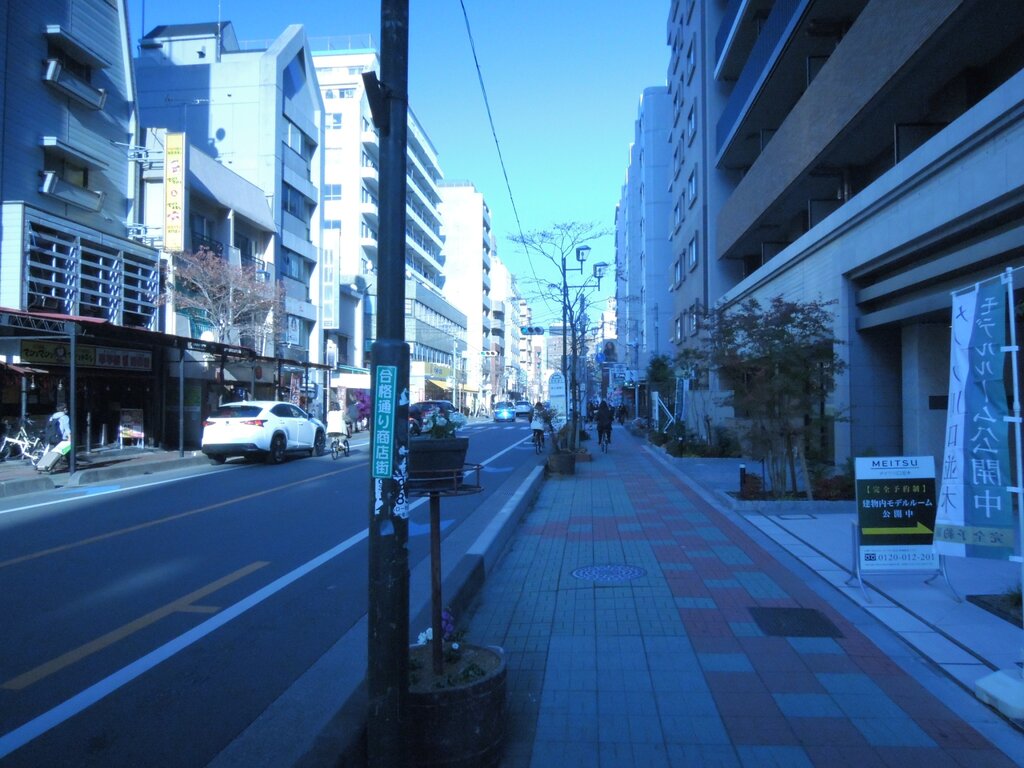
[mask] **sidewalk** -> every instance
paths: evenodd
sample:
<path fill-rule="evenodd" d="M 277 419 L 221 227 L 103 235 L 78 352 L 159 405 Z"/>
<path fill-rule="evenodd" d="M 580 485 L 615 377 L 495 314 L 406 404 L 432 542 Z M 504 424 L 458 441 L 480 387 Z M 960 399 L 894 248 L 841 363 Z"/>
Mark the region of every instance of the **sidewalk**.
<path fill-rule="evenodd" d="M 693 765 L 1007 766 L 1024 764 L 1024 732 L 976 699 L 968 688 L 973 679 L 1015 659 L 1022 630 L 969 603 L 958 603 L 940 579 L 929 585 L 909 574 L 875 579 L 881 589 L 865 592 L 845 584 L 852 555 L 851 534 L 852 506 L 815 505 L 779 516 L 762 507 L 737 511 L 722 490 L 736 487 L 739 462 L 670 459 L 619 429 L 610 453 L 578 465 L 575 477 L 550 478 L 482 588 L 467 626 L 472 642 L 504 646 L 508 664 L 508 725 L 502 766 L 670 766 Z M 1016 563 L 984 574 L 969 585 L 999 591 Z M 950 562 L 951 579 L 962 588 L 973 561 Z"/>

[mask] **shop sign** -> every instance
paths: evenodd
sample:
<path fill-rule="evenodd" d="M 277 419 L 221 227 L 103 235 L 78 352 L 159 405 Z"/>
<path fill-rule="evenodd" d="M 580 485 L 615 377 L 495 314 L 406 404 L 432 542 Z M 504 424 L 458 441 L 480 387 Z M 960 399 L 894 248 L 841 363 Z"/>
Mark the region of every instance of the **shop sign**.
<path fill-rule="evenodd" d="M 80 344 L 76 346 L 76 365 L 86 367 L 100 367 L 121 370 L 151 371 L 152 367 L 152 354 L 147 351 L 132 349 L 102 347 Z M 66 343 L 22 340 L 21 345 L 21 359 L 23 363 L 45 366 L 70 366 L 70 344 Z"/>
<path fill-rule="evenodd" d="M 165 137 L 164 186 L 165 198 L 164 223 L 164 239 L 163 250 L 170 252 L 184 251 L 185 213 L 185 182 L 186 176 L 185 137 L 183 133 L 169 133 Z"/>
<path fill-rule="evenodd" d="M 933 546 L 936 512 L 936 488 L 933 456 L 900 457 L 859 457 L 855 459 L 856 495 L 859 532 L 859 571 L 878 571 L 933 570 L 938 568 L 937 556 Z"/>
<path fill-rule="evenodd" d="M 395 441 L 395 418 L 397 407 L 398 366 L 378 366 L 376 370 L 376 379 L 373 394 L 373 422 L 372 439 L 373 443 L 372 464 L 372 477 L 386 479 L 391 478 L 393 469 L 393 453 Z"/>

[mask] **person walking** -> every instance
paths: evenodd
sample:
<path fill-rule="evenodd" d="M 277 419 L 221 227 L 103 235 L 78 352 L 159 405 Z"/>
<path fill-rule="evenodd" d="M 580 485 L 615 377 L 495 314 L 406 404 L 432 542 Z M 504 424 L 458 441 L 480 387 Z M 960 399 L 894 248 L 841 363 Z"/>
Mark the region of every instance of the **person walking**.
<path fill-rule="evenodd" d="M 352 401 L 347 407 L 346 413 L 347 417 L 347 421 L 349 428 L 349 437 L 353 433 L 359 431 L 359 406 L 358 401 Z"/>
<path fill-rule="evenodd" d="M 613 411 L 605 400 L 601 400 L 596 413 L 596 421 L 599 445 L 606 443 L 610 446 L 612 426 L 614 419 Z"/>

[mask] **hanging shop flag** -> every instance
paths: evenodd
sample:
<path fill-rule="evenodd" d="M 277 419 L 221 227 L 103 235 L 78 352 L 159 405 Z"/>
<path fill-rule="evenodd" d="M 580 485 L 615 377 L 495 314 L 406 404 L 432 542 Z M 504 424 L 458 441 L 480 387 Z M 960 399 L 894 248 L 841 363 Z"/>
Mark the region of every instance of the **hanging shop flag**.
<path fill-rule="evenodd" d="M 1007 293 L 1012 290 L 1012 280 L 993 278 L 954 294 L 951 333 L 950 386 L 935 542 L 936 548 L 941 554 L 1008 560 L 1014 549 L 1014 519 L 1009 486 L 1012 480 L 1009 467 L 1008 411 L 1004 377 Z"/>

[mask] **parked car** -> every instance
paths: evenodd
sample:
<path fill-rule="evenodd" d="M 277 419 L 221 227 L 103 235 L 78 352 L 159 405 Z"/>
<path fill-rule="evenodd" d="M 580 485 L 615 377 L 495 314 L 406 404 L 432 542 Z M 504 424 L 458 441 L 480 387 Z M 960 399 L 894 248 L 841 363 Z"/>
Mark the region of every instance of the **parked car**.
<path fill-rule="evenodd" d="M 421 434 L 423 419 L 428 415 L 439 412 L 444 416 L 456 410 L 455 406 L 451 401 L 441 400 L 428 400 L 411 404 L 409 408 L 409 432 L 410 436 L 415 436 Z"/>
<path fill-rule="evenodd" d="M 495 422 L 510 422 L 515 421 L 516 415 L 516 410 L 514 404 L 510 401 L 502 401 L 495 404 L 493 412 L 493 418 Z"/>
<path fill-rule="evenodd" d="M 201 451 L 218 464 L 233 456 L 262 457 L 269 463 L 281 463 L 288 454 L 302 453 L 319 456 L 324 454 L 326 439 L 326 429 L 323 423 L 292 403 L 280 401 L 240 401 L 221 405 L 203 422 Z"/>
<path fill-rule="evenodd" d="M 532 417 L 533 408 L 530 402 L 523 400 L 515 401 L 515 413 L 516 417 L 522 417 L 529 421 Z"/>

